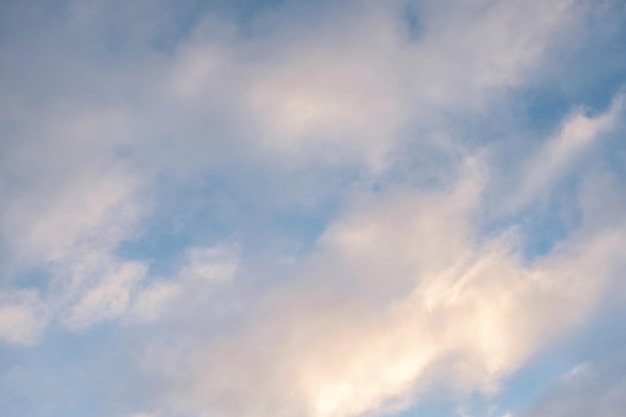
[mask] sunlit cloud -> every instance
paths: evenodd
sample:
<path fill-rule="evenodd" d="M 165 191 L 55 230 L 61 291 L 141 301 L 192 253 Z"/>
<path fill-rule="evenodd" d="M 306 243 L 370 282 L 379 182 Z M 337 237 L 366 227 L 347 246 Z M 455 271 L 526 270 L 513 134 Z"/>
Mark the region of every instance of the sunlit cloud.
<path fill-rule="evenodd" d="M 0 5 L 0 359 L 0 415 L 94 415 L 127 417 L 234 416 L 267 417 L 350 417 L 381 415 L 535 416 L 544 414 L 618 416 L 624 391 L 610 364 L 620 367 L 620 355 L 575 355 L 596 323 L 606 323 L 593 341 L 621 328 L 604 317 L 623 315 L 626 296 L 619 288 L 626 257 L 626 165 L 624 93 L 626 62 L 618 52 L 626 37 L 623 5 L 617 0 L 392 1 L 300 2 L 107 2 L 96 0 Z M 518 380 L 542 378 L 534 392 Z M 592 384 L 598 396 L 583 395 Z"/>

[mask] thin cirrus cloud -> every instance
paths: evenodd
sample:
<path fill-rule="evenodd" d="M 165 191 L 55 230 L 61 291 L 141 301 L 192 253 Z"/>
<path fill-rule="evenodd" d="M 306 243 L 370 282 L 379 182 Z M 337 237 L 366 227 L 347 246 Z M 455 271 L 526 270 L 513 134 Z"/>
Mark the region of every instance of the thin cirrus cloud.
<path fill-rule="evenodd" d="M 542 398 L 513 406 L 510 380 L 547 350 L 576 344 L 582 327 L 597 320 L 598 309 L 610 299 L 614 314 L 623 314 L 623 298 L 616 294 L 626 252 L 624 202 L 623 87 L 625 63 L 615 57 L 610 68 L 595 68 L 584 59 L 601 39 L 622 39 L 624 11 L 619 1 L 559 0 L 343 2 L 185 2 L 124 2 L 77 1 L 3 5 L 0 69 L 0 276 L 0 415 L 24 415 L 338 417 L 408 413 L 433 401 L 443 401 L 460 416 L 471 399 L 482 398 L 485 415 L 537 415 L 553 409 L 612 417 L 619 401 L 608 394 L 600 400 L 575 395 L 559 370 Z M 569 226 L 562 234 L 540 231 L 551 243 L 535 257 L 526 248 L 541 233 L 528 225 L 528 217 Z M 551 94 L 561 106 L 538 130 L 530 108 Z M 572 375 L 618 393 L 620 381 L 608 371 Z M 594 103 L 581 101 L 567 80 L 586 81 Z M 595 84 L 602 71 L 610 72 L 614 84 Z M 58 367 L 91 369 L 90 373 L 59 373 Z M 82 387 L 75 394 L 61 388 L 64 382 Z M 95 394 L 115 385 L 128 390 Z M 59 377 L 58 387 L 42 384 Z M 59 353 L 72 347 L 75 357 Z M 597 57 L 612 51 L 593 50 Z"/>
<path fill-rule="evenodd" d="M 618 94 L 608 109 L 603 113 L 589 117 L 579 108 L 566 117 L 555 136 L 545 141 L 534 157 L 525 162 L 519 188 L 507 203 L 509 210 L 514 210 L 528 204 L 541 195 L 544 190 L 549 190 L 560 179 L 567 176 L 568 171 L 585 152 L 590 152 L 593 148 L 594 143 L 612 131 L 618 123 L 622 110 L 623 94 Z"/>

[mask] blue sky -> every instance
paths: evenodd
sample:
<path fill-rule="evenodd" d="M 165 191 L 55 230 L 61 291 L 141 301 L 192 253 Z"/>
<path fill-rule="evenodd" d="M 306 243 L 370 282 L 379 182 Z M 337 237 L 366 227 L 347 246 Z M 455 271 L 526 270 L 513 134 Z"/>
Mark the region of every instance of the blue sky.
<path fill-rule="evenodd" d="M 620 417 L 626 407 L 626 293 L 623 288 L 626 252 L 626 8 L 620 0 L 523 0 L 197 1 L 4 1 L 0 6 L 0 414 L 4 417 L 370 417 Z"/>

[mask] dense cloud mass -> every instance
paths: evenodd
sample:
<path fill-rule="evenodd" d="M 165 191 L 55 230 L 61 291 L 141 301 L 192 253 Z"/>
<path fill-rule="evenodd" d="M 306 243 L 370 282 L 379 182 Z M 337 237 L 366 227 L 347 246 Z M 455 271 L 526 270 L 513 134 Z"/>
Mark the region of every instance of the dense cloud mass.
<path fill-rule="evenodd" d="M 201 417 L 351 417 L 389 415 L 524 417 L 618 417 L 626 405 L 623 368 L 626 250 L 626 53 L 626 6 L 619 0 L 541 0 L 241 1 L 33 1 L 5 1 L 0 10 L 0 416 Z"/>

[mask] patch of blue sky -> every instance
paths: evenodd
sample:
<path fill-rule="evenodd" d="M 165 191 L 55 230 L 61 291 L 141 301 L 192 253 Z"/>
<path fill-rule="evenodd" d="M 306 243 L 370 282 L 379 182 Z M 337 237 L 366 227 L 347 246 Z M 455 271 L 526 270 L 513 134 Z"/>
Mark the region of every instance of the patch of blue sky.
<path fill-rule="evenodd" d="M 595 139 L 595 143 L 578 158 L 573 160 L 567 171 L 552 185 L 550 190 L 539 194 L 534 201 L 505 216 L 486 217 L 480 223 L 482 232 L 488 236 L 500 233 L 511 227 L 515 227 L 522 232 L 523 244 L 521 249 L 526 260 L 531 261 L 536 257 L 547 254 L 555 244 L 566 238 L 582 224 L 583 216 L 580 199 L 583 185 L 590 175 L 607 175 L 614 178 L 619 182 L 624 180 L 626 161 L 626 143 L 623 139 L 626 132 L 623 121 L 618 121 L 614 130 L 607 133 L 602 133 Z M 536 150 L 524 144 L 518 144 L 518 152 L 509 152 L 508 156 L 496 162 L 496 172 L 503 177 L 522 175 L 518 180 L 524 181 L 522 166 L 525 159 L 519 156 L 525 148 L 528 155 Z M 562 106 L 561 112 L 550 116 L 549 128 L 542 127 L 543 135 L 536 132 L 527 136 L 533 141 L 538 141 L 538 137 L 549 138 L 557 134 L 564 117 L 572 110 L 574 103 Z M 602 101 L 602 106 L 586 112 L 589 117 L 605 112 L 610 104 L 605 99 L 613 100 L 623 90 L 617 86 Z M 513 194 L 516 188 L 508 188 Z M 508 189 L 504 184 L 503 189 Z"/>
<path fill-rule="evenodd" d="M 415 405 L 403 411 L 391 414 L 395 417 L 452 417 L 456 415 L 456 405 L 455 405 L 447 399 L 426 399 L 422 401 L 418 398 Z"/>
<path fill-rule="evenodd" d="M 394 417 L 460 417 L 471 416 L 500 417 L 506 410 L 499 405 L 497 395 L 475 392 L 467 393 L 447 391 L 438 387 L 438 394 L 430 391 L 422 398 L 416 398 L 415 405 L 403 411 L 393 414 Z"/>
<path fill-rule="evenodd" d="M 608 109 L 615 97 L 626 83 L 626 66 L 615 73 L 608 76 L 604 74 L 590 74 L 588 80 L 579 80 L 576 87 L 558 85 L 563 82 L 556 77 L 545 82 L 520 91 L 518 96 L 523 124 L 529 132 L 534 132 L 537 136 L 553 132 L 556 125 L 572 111 L 578 108 L 582 108 L 587 116 L 593 116 Z"/>
<path fill-rule="evenodd" d="M 606 167 L 610 172 L 622 180 L 626 180 L 626 128 L 610 136 L 609 140 L 607 140 L 604 147 L 606 151 L 605 154 L 606 160 L 605 158 Z"/>
<path fill-rule="evenodd" d="M 13 288 L 29 290 L 44 290 L 48 287 L 50 280 L 50 272 L 45 266 L 35 266 L 28 268 L 22 268 L 11 271 L 5 271 L 4 280 L 0 281 L 0 290 L 9 290 Z"/>
<path fill-rule="evenodd" d="M 582 107 L 591 115 L 601 112 L 610 106 L 613 99 L 626 86 L 626 63 L 622 57 L 626 40 L 626 30 L 619 22 L 624 18 L 622 10 L 622 16 L 617 15 L 609 16 L 609 21 L 602 20 L 589 23 L 590 27 L 581 35 L 585 39 L 576 38 L 565 47 L 561 47 L 558 53 L 548 55 L 541 71 L 534 75 L 534 82 L 526 85 L 517 93 L 522 106 L 525 124 L 540 131 L 549 131 L 555 122 L 564 116 L 575 107 Z"/>
<path fill-rule="evenodd" d="M 526 262 L 530 262 L 539 257 L 549 254 L 557 243 L 564 240 L 583 223 L 583 215 L 578 200 L 580 189 L 580 178 L 576 174 L 565 179 L 558 185 L 553 188 L 550 193 L 543 196 L 537 201 L 513 216 L 499 220 L 497 228 L 505 229 L 513 225 L 521 234 L 521 255 Z"/>
<path fill-rule="evenodd" d="M 626 309 L 622 304 L 620 288 L 609 288 L 608 291 L 613 291 L 613 297 L 609 297 L 605 303 L 597 307 L 592 317 L 584 322 L 575 336 L 570 348 L 579 362 L 591 361 L 591 362 L 604 360 L 606 358 L 610 358 L 617 354 L 623 354 L 626 350 Z M 615 271 L 616 274 L 621 274 L 623 271 Z"/>
<path fill-rule="evenodd" d="M 420 17 L 420 12 L 416 4 L 409 1 L 404 3 L 400 9 L 400 18 L 404 25 L 404 30 L 407 37 L 410 41 L 415 41 L 419 40 L 423 33 L 422 23 Z"/>
<path fill-rule="evenodd" d="M 527 207 L 509 214 L 499 215 L 481 210 L 474 214 L 473 223 L 477 236 L 477 241 L 479 245 L 495 237 L 512 233 L 514 234 L 516 244 L 512 249 L 518 252 L 523 262 L 530 264 L 537 259 L 550 253 L 553 247 L 559 242 L 564 240 L 582 224 L 582 212 L 577 200 L 580 181 L 576 178 L 569 178 L 554 188 L 550 194 L 544 196 Z M 488 194 L 487 200 L 491 198 Z"/>
<path fill-rule="evenodd" d="M 208 247 L 222 243 L 237 245 L 245 256 L 281 249 L 296 255 L 307 253 L 329 221 L 339 212 L 346 197 L 344 193 L 352 177 L 351 172 L 325 172 L 318 174 L 298 173 L 288 176 L 270 172 L 258 166 L 258 173 L 245 168 L 232 167 L 229 172 L 212 172 L 205 175 L 203 180 L 191 183 L 166 180 L 160 183 L 155 199 L 154 211 L 142 221 L 137 238 L 123 241 L 116 251 L 123 258 L 150 260 L 151 275 L 166 275 L 174 271 L 182 262 L 185 249 L 200 246 Z M 308 193 L 314 193 L 315 197 L 311 198 Z"/>
<path fill-rule="evenodd" d="M 572 351 L 568 351 L 568 346 L 572 344 L 573 340 L 566 341 L 556 344 L 534 356 L 515 373 L 502 381 L 501 390 L 492 400 L 503 413 L 510 412 L 514 415 L 518 415 L 539 399 L 544 392 L 550 387 L 554 380 L 580 363 L 578 358 Z"/>
<path fill-rule="evenodd" d="M 133 374 L 129 372 L 128 345 L 120 343 L 124 336 L 116 324 L 102 323 L 85 331 L 71 333 L 57 325 L 51 325 L 39 343 L 31 347 L 0 345 L 0 407 L 3 416 L 20 417 L 51 417 L 55 416 L 82 417 L 87 413 L 92 416 L 102 417 L 127 413 L 142 407 L 143 391 L 147 388 L 146 384 L 140 385 Z"/>
<path fill-rule="evenodd" d="M 333 2 L 328 1 L 311 3 L 289 0 L 186 0 L 184 1 L 167 1 L 167 7 L 159 6 L 170 11 L 173 15 L 170 24 L 170 30 L 160 34 L 154 40 L 154 47 L 163 52 L 170 53 L 174 51 L 180 43 L 188 39 L 203 21 L 208 18 L 231 24 L 236 36 L 241 39 L 251 39 L 272 31 L 277 18 L 283 23 L 300 19 L 310 19 L 326 7 L 333 7 Z"/>
<path fill-rule="evenodd" d="M 507 381 L 498 397 L 498 402 L 502 408 L 512 412 L 516 416 L 522 416 L 549 395 L 564 375 L 580 366 L 589 366 L 602 372 L 603 381 L 597 381 L 610 387 L 617 379 L 622 379 L 626 368 L 624 352 L 626 348 L 626 310 L 612 302 L 599 308 L 592 317 L 578 327 L 575 332 L 553 344 L 535 356 Z M 600 387 L 589 386 L 588 390 L 604 389 Z M 610 370 L 601 370 L 609 366 Z"/>

